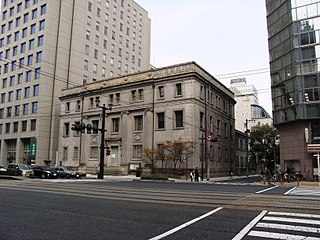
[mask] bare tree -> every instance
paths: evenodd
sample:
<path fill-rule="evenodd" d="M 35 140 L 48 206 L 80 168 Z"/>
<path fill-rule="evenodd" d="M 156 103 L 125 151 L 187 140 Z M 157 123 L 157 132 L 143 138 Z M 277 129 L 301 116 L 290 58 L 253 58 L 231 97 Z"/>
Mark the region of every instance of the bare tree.
<path fill-rule="evenodd" d="M 177 169 L 178 163 L 181 163 L 182 161 L 182 155 L 189 156 L 193 153 L 194 148 L 197 143 L 198 142 L 190 141 L 171 141 L 167 140 L 163 145 L 163 147 L 166 153 L 166 160 L 168 161 L 172 161 L 173 163 L 174 169 Z"/>

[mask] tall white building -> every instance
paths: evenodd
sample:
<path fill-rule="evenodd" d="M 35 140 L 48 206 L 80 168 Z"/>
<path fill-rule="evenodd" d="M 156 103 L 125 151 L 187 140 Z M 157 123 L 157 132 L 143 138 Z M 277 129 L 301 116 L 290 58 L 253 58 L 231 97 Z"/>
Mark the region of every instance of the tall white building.
<path fill-rule="evenodd" d="M 235 125 L 236 129 L 240 131 L 245 132 L 246 128 L 250 130 L 252 126 L 268 124 L 271 126 L 272 124 L 272 119 L 265 109 L 259 105 L 258 94 L 257 90 L 254 86 L 247 83 L 245 78 L 241 78 L 237 79 L 232 79 L 230 83 L 230 89 L 234 92 L 235 96 L 236 103 L 235 108 Z"/>
<path fill-rule="evenodd" d="M 10 162 L 35 162 L 39 164 L 55 162 L 58 151 L 60 103 L 58 98 L 62 89 L 73 87 L 92 82 L 102 78 L 107 78 L 148 69 L 150 62 L 150 20 L 146 11 L 132 0 L 86 0 L 80 1 L 62 0 L 58 1 L 40 0 L 2 0 L 0 23 L 0 164 L 6 164 Z"/>

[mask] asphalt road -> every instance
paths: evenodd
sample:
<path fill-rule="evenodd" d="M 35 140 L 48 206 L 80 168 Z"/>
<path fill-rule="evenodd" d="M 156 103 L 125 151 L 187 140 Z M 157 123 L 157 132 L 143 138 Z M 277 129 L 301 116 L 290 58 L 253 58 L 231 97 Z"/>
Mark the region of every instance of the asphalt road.
<path fill-rule="evenodd" d="M 306 218 L 320 222 L 320 208 L 317 197 L 303 196 L 284 196 L 290 187 L 274 188 L 267 186 L 259 186 L 236 182 L 207 184 L 199 183 L 120 182 L 102 181 L 54 182 L 38 180 L 20 181 L 0 181 L 0 239 L 124 239 L 219 239 L 245 239 L 267 239 L 255 236 L 259 231 L 251 230 L 257 226 L 249 224 L 262 214 L 267 214 L 256 221 L 264 222 L 273 211 L 294 214 L 308 214 L 289 218 L 299 218 L 304 222 Z M 291 230 L 272 230 L 278 234 L 293 234 Z M 243 235 L 237 235 L 250 225 L 250 230 Z M 304 233 L 302 231 L 298 233 L 314 237 L 319 235 L 313 233 Z"/>

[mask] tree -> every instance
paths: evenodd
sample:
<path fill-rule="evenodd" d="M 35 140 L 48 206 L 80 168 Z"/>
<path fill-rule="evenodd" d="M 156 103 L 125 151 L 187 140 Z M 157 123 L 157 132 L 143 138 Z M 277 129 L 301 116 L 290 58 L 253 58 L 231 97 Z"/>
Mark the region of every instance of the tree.
<path fill-rule="evenodd" d="M 279 147 L 277 144 L 278 130 L 272 126 L 266 124 L 261 126 L 254 126 L 251 131 L 249 139 L 250 151 L 250 158 L 254 161 L 256 159 L 265 167 L 269 169 L 274 169 L 277 158 L 279 154 Z"/>
<path fill-rule="evenodd" d="M 159 148 L 156 148 L 153 147 L 149 148 L 144 148 L 143 151 L 144 155 L 149 161 L 148 165 L 149 165 L 150 168 L 152 173 L 154 173 L 154 172 L 156 161 L 160 151 L 159 152 Z"/>
<path fill-rule="evenodd" d="M 190 141 L 171 141 L 167 140 L 163 145 L 163 149 L 165 150 L 166 156 L 166 160 L 168 161 L 172 161 L 173 163 L 174 169 L 177 169 L 178 163 L 182 164 L 182 156 L 184 155 L 186 158 L 192 154 L 195 146 L 197 143 L 198 142 Z"/>

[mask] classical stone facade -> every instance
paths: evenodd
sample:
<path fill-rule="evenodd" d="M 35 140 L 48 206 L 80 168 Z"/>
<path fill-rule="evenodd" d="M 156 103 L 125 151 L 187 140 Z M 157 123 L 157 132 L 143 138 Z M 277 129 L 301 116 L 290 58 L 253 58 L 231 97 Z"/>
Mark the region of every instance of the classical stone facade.
<path fill-rule="evenodd" d="M 99 165 L 99 157 L 100 133 L 80 133 L 70 130 L 73 124 L 82 122 L 86 124 L 101 125 L 102 110 L 95 105 L 95 98 L 99 97 L 101 104 L 113 104 L 112 110 L 107 112 L 106 123 L 105 144 L 111 147 L 111 155 L 105 157 L 105 172 L 111 172 L 115 174 L 127 174 L 146 163 L 143 154 L 143 149 L 163 144 L 166 140 L 175 141 L 194 141 L 198 143 L 190 156 L 182 156 L 178 168 L 185 169 L 197 168 L 206 169 L 205 173 L 211 175 L 226 175 L 233 163 L 234 153 L 233 149 L 235 129 L 234 124 L 234 100 L 232 92 L 194 62 L 190 62 L 107 79 L 77 87 L 64 90 L 61 97 L 60 139 L 59 143 L 59 164 L 76 167 L 83 167 L 88 172 L 93 172 L 97 170 Z M 222 142 L 216 143 L 207 142 L 206 138 L 210 133 L 219 137 Z M 201 167 L 201 157 L 205 163 Z"/>

